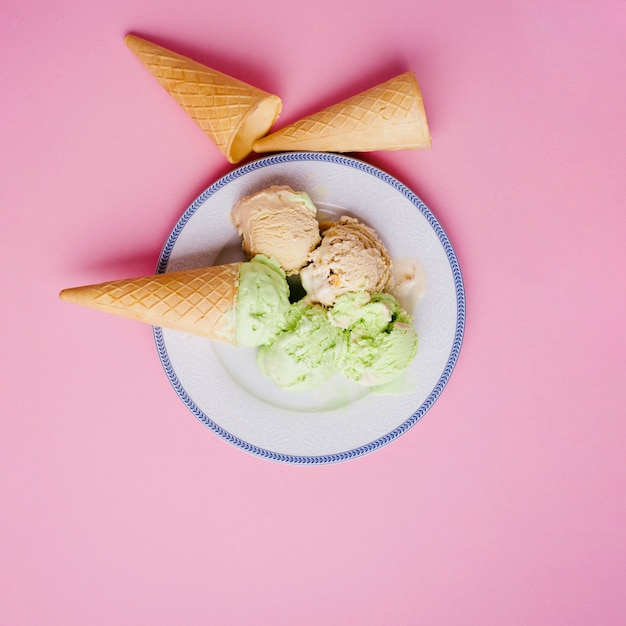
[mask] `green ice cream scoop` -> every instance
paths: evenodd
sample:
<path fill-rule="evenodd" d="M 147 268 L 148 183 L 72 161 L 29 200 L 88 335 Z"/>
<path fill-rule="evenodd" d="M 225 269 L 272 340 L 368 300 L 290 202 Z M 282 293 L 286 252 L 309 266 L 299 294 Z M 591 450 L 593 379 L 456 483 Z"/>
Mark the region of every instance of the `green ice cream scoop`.
<path fill-rule="evenodd" d="M 261 346 L 258 352 L 257 361 L 260 371 L 271 379 L 280 387 L 299 391 L 313 388 L 328 380 L 337 371 L 346 347 L 346 332 L 330 323 L 326 310 L 321 307 L 298 302 L 291 305 L 287 314 L 285 327 L 271 344 Z"/>
<path fill-rule="evenodd" d="M 348 378 L 366 386 L 383 385 L 397 378 L 407 369 L 417 353 L 418 337 L 410 316 L 390 294 L 382 293 L 368 294 L 362 292 L 340 296 L 329 313 L 330 320 L 348 332 L 348 343 L 341 362 L 341 372 Z"/>
<path fill-rule="evenodd" d="M 240 346 L 255 347 L 271 342 L 274 338 L 285 325 L 286 316 L 289 309 L 289 288 L 285 273 L 280 266 L 277 261 L 259 253 L 250 261 L 241 264 L 239 271 L 235 325 L 236 344 Z"/>

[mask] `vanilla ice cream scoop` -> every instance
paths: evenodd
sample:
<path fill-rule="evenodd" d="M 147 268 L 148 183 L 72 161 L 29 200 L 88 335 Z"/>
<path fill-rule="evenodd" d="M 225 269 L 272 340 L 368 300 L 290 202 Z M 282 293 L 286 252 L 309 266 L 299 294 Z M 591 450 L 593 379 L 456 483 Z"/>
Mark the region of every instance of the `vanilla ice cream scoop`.
<path fill-rule="evenodd" d="M 259 253 L 274 258 L 288 275 L 295 274 L 308 262 L 309 254 L 320 242 L 319 224 L 316 218 L 317 209 L 306 192 L 297 192 L 287 186 L 274 185 L 239 200 L 232 210 L 232 220 L 242 238 L 242 247 L 249 260 Z"/>
<path fill-rule="evenodd" d="M 309 265 L 303 268 L 300 275 L 303 288 L 307 293 L 307 302 L 318 303 L 331 307 L 341 294 L 363 291 L 371 293 L 383 291 L 391 279 L 391 259 L 385 247 L 373 229 L 350 217 L 344 216 L 337 222 L 322 227 L 322 238 L 320 246 L 311 253 Z"/>

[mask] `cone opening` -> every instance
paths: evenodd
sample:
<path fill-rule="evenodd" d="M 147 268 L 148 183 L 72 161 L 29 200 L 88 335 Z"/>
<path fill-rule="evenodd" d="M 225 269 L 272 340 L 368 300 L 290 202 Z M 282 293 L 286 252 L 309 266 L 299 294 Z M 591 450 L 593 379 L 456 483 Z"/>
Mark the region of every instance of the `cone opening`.
<path fill-rule="evenodd" d="M 254 143 L 269 131 L 277 119 L 281 111 L 282 105 L 280 98 L 270 94 L 269 96 L 261 100 L 252 108 L 248 111 L 241 121 L 230 142 L 226 155 L 230 163 L 237 163 L 250 154 Z"/>

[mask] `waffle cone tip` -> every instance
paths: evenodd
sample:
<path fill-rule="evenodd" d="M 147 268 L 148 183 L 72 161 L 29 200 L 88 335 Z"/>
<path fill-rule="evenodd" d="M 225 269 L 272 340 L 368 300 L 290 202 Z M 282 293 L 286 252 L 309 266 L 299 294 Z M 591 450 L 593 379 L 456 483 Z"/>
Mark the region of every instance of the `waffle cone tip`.
<path fill-rule="evenodd" d="M 75 302 L 75 296 L 76 288 L 68 288 L 61 290 L 59 293 L 59 298 L 64 301 L 71 302 Z"/>

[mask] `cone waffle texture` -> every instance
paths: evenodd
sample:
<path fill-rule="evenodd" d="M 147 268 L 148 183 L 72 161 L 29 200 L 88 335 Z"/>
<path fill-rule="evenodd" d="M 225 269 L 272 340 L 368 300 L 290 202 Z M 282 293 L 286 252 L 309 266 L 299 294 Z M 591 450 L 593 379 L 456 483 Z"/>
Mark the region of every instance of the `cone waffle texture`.
<path fill-rule="evenodd" d="M 267 133 L 279 115 L 282 107 L 280 98 L 148 41 L 133 35 L 127 35 L 125 41 L 127 45 L 151 73 L 187 113 L 217 145 L 231 163 L 239 162 L 252 151 L 253 142 Z"/>
<path fill-rule="evenodd" d="M 187 332 L 235 345 L 235 311 L 240 263 L 224 265 L 169 273 L 67 289 L 60 293 L 61 299 L 116 315 L 159 326 Z"/>
<path fill-rule="evenodd" d="M 255 152 L 306 150 L 341 152 L 410 149 L 425 149 L 431 147 L 431 140 L 421 93 L 413 72 L 407 72 L 368 90 L 298 121 L 258 140 L 254 145 Z"/>

